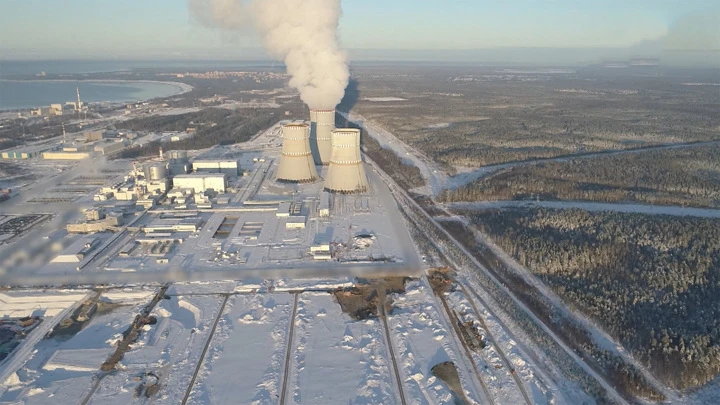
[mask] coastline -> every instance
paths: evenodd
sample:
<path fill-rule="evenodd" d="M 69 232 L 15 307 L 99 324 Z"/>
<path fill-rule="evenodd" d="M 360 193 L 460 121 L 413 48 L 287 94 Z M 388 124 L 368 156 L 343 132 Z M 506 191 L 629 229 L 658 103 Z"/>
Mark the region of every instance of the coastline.
<path fill-rule="evenodd" d="M 0 79 L 0 82 L 15 83 L 57 83 L 84 82 L 97 85 L 108 84 L 132 84 L 136 83 L 145 84 L 159 84 L 173 87 L 176 91 L 171 94 L 161 97 L 164 98 L 173 97 L 191 92 L 195 87 L 185 83 L 172 81 L 142 80 L 112 79 L 26 79 Z M 13 112 L 42 107 L 40 106 L 32 107 L 8 108 L 0 108 L 0 112 Z M 130 101 L 129 99 L 124 101 L 98 101 L 89 103 L 121 103 Z M 154 98 L 147 98 L 143 100 L 132 100 L 135 101 L 146 101 Z"/>

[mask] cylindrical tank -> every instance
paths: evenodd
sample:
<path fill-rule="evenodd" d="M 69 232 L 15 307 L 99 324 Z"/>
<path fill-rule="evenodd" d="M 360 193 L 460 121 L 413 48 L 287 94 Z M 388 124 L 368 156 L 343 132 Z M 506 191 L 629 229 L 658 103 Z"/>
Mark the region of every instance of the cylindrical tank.
<path fill-rule="evenodd" d="M 154 164 L 145 167 L 144 173 L 147 180 L 153 181 L 164 180 L 167 176 L 167 167 L 163 164 Z"/>
<path fill-rule="evenodd" d="M 332 132 L 332 155 L 325 184 L 325 189 L 332 192 L 344 193 L 348 194 L 365 192 L 368 188 L 368 182 L 361 157 L 360 146 L 360 130 L 356 129 L 339 129 Z"/>
<path fill-rule="evenodd" d="M 332 132 L 335 128 L 335 120 L 336 110 L 310 110 L 311 122 L 311 128 L 310 143 L 312 150 L 314 159 L 316 164 L 328 165 L 330 161 L 332 152 Z"/>
<path fill-rule="evenodd" d="M 310 132 L 310 128 L 306 123 L 284 125 L 282 129 L 283 142 L 281 158 L 276 178 L 280 181 L 289 182 L 311 182 L 316 180 L 318 176 L 314 161 L 312 155 L 309 136 Z"/>

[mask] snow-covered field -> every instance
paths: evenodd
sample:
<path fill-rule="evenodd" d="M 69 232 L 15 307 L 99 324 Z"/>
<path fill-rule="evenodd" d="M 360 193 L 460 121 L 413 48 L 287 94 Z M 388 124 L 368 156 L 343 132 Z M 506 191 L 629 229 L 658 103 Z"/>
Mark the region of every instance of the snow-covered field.
<path fill-rule="evenodd" d="M 233 296 L 228 302 L 217 330 L 211 341 L 208 353 L 189 400 L 188 404 L 274 404 L 278 402 L 287 346 L 288 331 L 293 302 L 293 294 L 267 294 L 263 295 Z"/>
<path fill-rule="evenodd" d="M 402 295 L 394 295 L 395 300 L 393 314 L 387 317 L 403 384 L 403 388 L 408 402 L 414 404 L 455 404 L 451 390 L 443 382 L 432 374 L 431 367 L 446 361 L 454 362 L 460 374 L 461 383 L 466 396 L 474 403 L 486 403 L 485 399 L 475 386 L 462 358 L 462 354 L 452 336 L 441 320 L 441 315 L 429 287 L 422 281 L 410 281 L 407 286 L 407 292 Z"/>
<path fill-rule="evenodd" d="M 219 295 L 209 296 L 171 296 L 170 299 L 160 301 L 152 313 L 158 320 L 157 324 L 146 326 L 144 332 L 118 365 L 119 371 L 105 377 L 89 403 L 106 405 L 117 404 L 145 403 L 146 397 L 135 397 L 135 389 L 140 383 L 135 379 L 144 373 L 153 372 L 158 376 L 162 388 L 153 400 L 153 404 L 177 404 L 181 403 L 194 373 L 210 334 L 212 326 L 217 316 L 223 297 Z"/>
<path fill-rule="evenodd" d="M 408 100 L 403 98 L 397 97 L 370 97 L 366 98 L 363 98 L 364 101 L 377 102 L 387 102 L 402 101 L 406 101 Z"/>
<path fill-rule="evenodd" d="M 148 302 L 152 293 L 147 292 L 141 296 L 134 296 L 126 298 L 117 295 L 110 301 L 122 305 L 103 315 L 95 315 L 86 327 L 74 335 L 65 338 L 59 337 L 42 340 L 34 346 L 34 351 L 22 368 L 12 375 L 3 384 L 7 391 L 0 396 L 0 403 L 9 403 L 18 405 L 43 404 L 77 404 L 89 391 L 95 376 L 101 365 L 115 350 L 115 342 L 122 338 L 122 334 L 128 327 L 142 306 Z"/>
<path fill-rule="evenodd" d="M 295 322 L 296 326 L 288 388 L 288 400 L 293 403 L 316 404 L 392 404 L 396 402 L 386 348 L 383 343 L 382 326 L 378 320 L 355 321 L 341 312 L 340 307 L 328 293 L 305 293 L 300 296 Z"/>

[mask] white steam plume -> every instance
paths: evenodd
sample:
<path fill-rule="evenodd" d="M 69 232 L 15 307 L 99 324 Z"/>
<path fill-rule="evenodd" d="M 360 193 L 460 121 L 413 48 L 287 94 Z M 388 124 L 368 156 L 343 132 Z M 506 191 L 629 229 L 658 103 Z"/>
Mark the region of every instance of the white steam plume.
<path fill-rule="evenodd" d="M 341 0 L 189 0 L 190 12 L 202 23 L 218 28 L 243 31 L 251 20 L 262 38 L 266 50 L 274 57 L 284 62 L 291 77 L 290 85 L 300 91 L 301 99 L 312 109 L 334 109 L 342 100 L 349 78 L 347 55 L 339 46 L 337 32 L 341 10 Z"/>

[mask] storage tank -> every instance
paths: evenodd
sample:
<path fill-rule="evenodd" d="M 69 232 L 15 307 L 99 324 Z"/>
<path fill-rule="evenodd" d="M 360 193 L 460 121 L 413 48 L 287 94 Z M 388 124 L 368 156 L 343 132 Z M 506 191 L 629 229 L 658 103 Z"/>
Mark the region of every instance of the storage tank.
<path fill-rule="evenodd" d="M 156 181 L 166 179 L 168 174 L 165 164 L 154 164 L 145 167 L 144 174 L 146 179 L 152 181 Z"/>
<path fill-rule="evenodd" d="M 368 182 L 361 156 L 360 147 L 360 135 L 361 133 L 359 129 L 338 129 L 332 132 L 332 155 L 325 183 L 325 190 L 331 192 L 347 194 L 362 193 L 368 191 Z"/>
<path fill-rule="evenodd" d="M 276 178 L 279 181 L 284 182 L 303 183 L 315 181 L 318 177 L 310 145 L 310 126 L 304 123 L 297 124 L 287 124 L 282 127 L 282 137 L 283 139 L 282 152 Z"/>
<path fill-rule="evenodd" d="M 310 144 L 314 159 L 316 164 L 321 165 L 329 165 L 332 152 L 332 133 L 335 128 L 335 120 L 336 110 L 310 110 L 311 122 Z"/>

